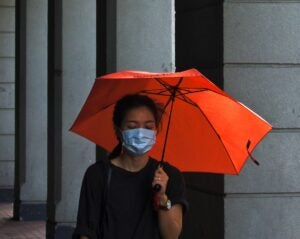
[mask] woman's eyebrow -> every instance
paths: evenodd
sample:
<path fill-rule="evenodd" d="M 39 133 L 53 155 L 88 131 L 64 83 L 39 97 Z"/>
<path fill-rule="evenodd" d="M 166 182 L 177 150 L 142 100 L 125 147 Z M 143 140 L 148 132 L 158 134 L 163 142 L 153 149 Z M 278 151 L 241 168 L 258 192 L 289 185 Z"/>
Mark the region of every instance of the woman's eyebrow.
<path fill-rule="evenodd" d="M 127 120 L 126 123 L 138 123 L 138 121 L 134 120 Z"/>
<path fill-rule="evenodd" d="M 140 123 L 140 121 L 136 120 L 128 120 L 125 122 L 130 123 Z M 146 121 L 144 122 L 146 123 L 155 123 L 155 120 L 148 120 Z"/>

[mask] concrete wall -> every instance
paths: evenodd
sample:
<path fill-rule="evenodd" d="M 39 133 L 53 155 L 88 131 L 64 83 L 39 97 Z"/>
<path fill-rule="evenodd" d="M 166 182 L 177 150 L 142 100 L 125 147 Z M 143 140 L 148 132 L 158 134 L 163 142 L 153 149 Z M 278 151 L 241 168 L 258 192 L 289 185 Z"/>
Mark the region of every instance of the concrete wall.
<path fill-rule="evenodd" d="M 87 96 L 96 76 L 96 0 L 83 1 L 79 0 L 73 1 L 68 0 L 58 1 L 55 0 L 49 3 L 49 21 L 50 27 L 49 32 L 50 36 L 48 55 L 49 53 L 49 87 L 54 90 L 49 91 L 48 140 L 48 196 L 47 203 L 48 217 L 46 230 L 47 238 L 71 238 L 74 223 L 76 220 L 78 206 L 79 194 L 84 172 L 89 165 L 95 162 L 95 145 L 83 138 L 69 131 Z"/>
<path fill-rule="evenodd" d="M 163 1 L 133 0 L 116 0 L 114 1 L 108 1 L 108 7 L 110 12 L 114 10 L 115 19 L 112 19 L 112 15 L 108 16 L 109 25 L 115 24 L 115 34 L 111 33 L 111 27 L 108 31 L 109 42 L 115 43 L 115 52 L 109 52 L 108 67 L 110 72 L 114 70 L 134 69 L 159 72 L 175 70 L 175 21 L 174 0 Z M 115 67 L 110 65 L 115 63 Z"/>
<path fill-rule="evenodd" d="M 0 200 L 12 200 L 11 194 L 14 183 L 14 139 L 15 129 L 14 124 L 15 102 L 14 98 L 15 80 L 15 74 L 14 70 L 15 62 L 15 0 L 0 0 Z"/>
<path fill-rule="evenodd" d="M 45 203 L 47 195 L 47 2 L 36 0 L 29 0 L 25 1 L 16 1 L 16 9 L 19 14 L 16 19 L 17 20 L 16 69 L 16 141 L 15 173 L 14 218 L 16 219 L 31 220 L 46 219 L 46 207 Z"/>
<path fill-rule="evenodd" d="M 274 130 L 264 139 L 253 153 L 262 164 L 258 167 L 251 162 L 247 163 L 240 176 L 226 176 L 225 181 L 225 191 L 227 195 L 225 199 L 225 238 L 231 239 L 250 238 L 262 239 L 271 238 L 276 239 L 285 238 L 289 239 L 300 238 L 300 158 L 299 153 L 300 131 L 300 40 L 300 1 L 262 1 L 230 0 L 224 2 L 224 82 L 225 90 L 247 105 L 267 120 L 274 126 Z"/>
<path fill-rule="evenodd" d="M 96 76 L 96 0 L 91 0 L 82 2 L 81 0 L 71 1 L 67 0 L 63 2 L 63 31 L 62 48 L 63 83 L 62 88 L 63 98 L 62 103 L 62 138 L 63 142 L 62 149 L 62 164 L 61 199 L 57 205 L 56 220 L 59 222 L 72 222 L 76 218 L 78 197 L 81 182 L 86 166 L 95 161 L 95 146 L 81 137 L 70 132 L 69 129 L 76 117 L 87 96 Z"/>

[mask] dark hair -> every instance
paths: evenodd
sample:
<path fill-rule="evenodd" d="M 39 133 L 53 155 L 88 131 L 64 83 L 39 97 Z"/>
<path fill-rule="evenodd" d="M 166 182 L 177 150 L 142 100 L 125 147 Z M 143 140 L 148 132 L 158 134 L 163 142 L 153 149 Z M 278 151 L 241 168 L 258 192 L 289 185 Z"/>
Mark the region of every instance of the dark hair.
<path fill-rule="evenodd" d="M 125 117 L 129 110 L 136 108 L 143 107 L 147 107 L 153 115 L 155 120 L 156 127 L 159 128 L 160 123 L 163 112 L 163 107 L 148 96 L 140 94 L 129 94 L 131 95 L 126 95 L 119 100 L 117 102 L 115 105 L 113 115 L 113 122 L 115 127 L 117 128 L 121 128 L 121 125 Z M 122 144 L 121 139 L 117 136 L 119 141 L 118 145 L 113 149 L 109 156 L 110 159 L 114 158 L 120 155 L 122 148 Z"/>

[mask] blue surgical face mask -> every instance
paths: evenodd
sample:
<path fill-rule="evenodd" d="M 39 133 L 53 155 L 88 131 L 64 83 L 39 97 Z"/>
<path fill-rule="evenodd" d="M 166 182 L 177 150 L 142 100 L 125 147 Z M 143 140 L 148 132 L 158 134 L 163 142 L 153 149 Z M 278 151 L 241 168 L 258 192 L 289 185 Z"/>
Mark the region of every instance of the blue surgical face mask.
<path fill-rule="evenodd" d="M 130 129 L 122 131 L 123 143 L 123 145 L 129 152 L 130 153 L 135 156 L 140 156 L 144 154 L 150 150 L 153 146 L 155 144 L 156 138 L 156 132 L 157 131 L 148 129 L 142 128 L 137 128 L 133 129 Z"/>

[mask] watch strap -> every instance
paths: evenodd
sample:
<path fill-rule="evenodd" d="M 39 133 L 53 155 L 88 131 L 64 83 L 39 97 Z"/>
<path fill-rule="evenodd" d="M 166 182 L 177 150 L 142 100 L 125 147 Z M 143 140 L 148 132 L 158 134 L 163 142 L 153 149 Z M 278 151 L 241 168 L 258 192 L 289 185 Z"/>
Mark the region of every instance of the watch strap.
<path fill-rule="evenodd" d="M 160 204 L 159 207 L 159 209 L 164 210 L 170 210 L 172 205 L 170 200 L 168 199 L 164 205 Z"/>

